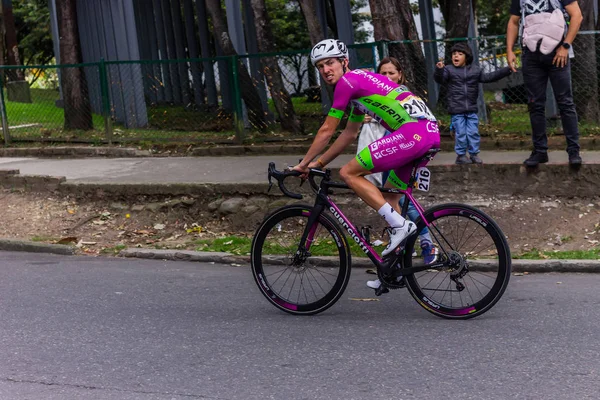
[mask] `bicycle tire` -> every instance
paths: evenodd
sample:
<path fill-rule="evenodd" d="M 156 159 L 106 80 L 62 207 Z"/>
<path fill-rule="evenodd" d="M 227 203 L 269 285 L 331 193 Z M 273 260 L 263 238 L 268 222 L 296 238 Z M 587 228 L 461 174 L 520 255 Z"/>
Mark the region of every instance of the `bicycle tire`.
<path fill-rule="evenodd" d="M 286 312 L 296 315 L 312 315 L 324 311 L 333 305 L 341 296 L 349 281 L 351 269 L 351 257 L 348 243 L 345 236 L 333 218 L 323 213 L 318 217 L 310 249 L 312 252 L 301 265 L 293 265 L 298 246 L 313 206 L 298 204 L 294 204 L 277 209 L 265 218 L 254 235 L 251 250 L 251 267 L 254 279 L 263 295 L 276 307 Z M 328 247 L 330 251 L 337 252 L 337 257 L 318 257 L 322 247 Z M 284 288 L 290 282 L 290 288 Z M 297 282 L 299 287 L 294 287 Z"/>
<path fill-rule="evenodd" d="M 429 229 L 434 243 L 439 249 L 439 260 L 431 265 L 445 265 L 406 276 L 407 288 L 415 300 L 428 311 L 440 317 L 454 319 L 467 319 L 481 315 L 493 307 L 502 296 L 509 282 L 511 271 L 511 261 L 510 248 L 502 231 L 493 219 L 480 210 L 464 204 L 450 203 L 433 207 L 425 211 L 424 216 L 430 224 Z M 412 254 L 416 241 L 417 235 L 413 235 L 407 243 L 404 258 L 404 267 L 410 267 L 414 264 Z M 465 287 L 459 291 L 458 283 L 450 278 L 465 269 L 459 265 L 463 260 L 466 267 L 465 275 L 457 279 Z M 417 222 L 417 233 L 426 226 L 420 218 Z M 484 287 L 487 292 L 483 293 L 480 286 Z"/>

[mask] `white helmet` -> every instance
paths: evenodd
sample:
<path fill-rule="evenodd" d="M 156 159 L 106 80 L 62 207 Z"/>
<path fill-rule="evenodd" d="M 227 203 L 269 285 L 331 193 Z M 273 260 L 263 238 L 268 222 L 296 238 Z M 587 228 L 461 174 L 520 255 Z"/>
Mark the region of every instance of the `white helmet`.
<path fill-rule="evenodd" d="M 342 41 L 334 39 L 325 39 L 316 44 L 311 51 L 311 61 L 314 67 L 317 62 L 323 59 L 332 58 L 344 58 L 348 59 L 348 50 L 346 45 Z"/>

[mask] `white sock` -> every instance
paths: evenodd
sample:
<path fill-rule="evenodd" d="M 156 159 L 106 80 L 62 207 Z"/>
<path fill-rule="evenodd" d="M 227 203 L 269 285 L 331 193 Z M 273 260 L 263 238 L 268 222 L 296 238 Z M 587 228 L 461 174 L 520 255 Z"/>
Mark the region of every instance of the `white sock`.
<path fill-rule="evenodd" d="M 390 226 L 394 228 L 403 227 L 406 221 L 400 214 L 396 212 L 392 206 L 388 203 L 385 203 L 378 211 L 378 212 Z"/>

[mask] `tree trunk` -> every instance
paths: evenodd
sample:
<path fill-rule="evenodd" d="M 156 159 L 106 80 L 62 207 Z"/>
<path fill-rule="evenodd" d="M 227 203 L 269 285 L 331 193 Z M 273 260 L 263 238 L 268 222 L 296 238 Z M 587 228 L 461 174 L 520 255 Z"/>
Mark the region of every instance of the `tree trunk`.
<path fill-rule="evenodd" d="M 446 30 L 445 39 L 458 38 L 464 38 L 468 36 L 468 30 L 470 19 L 470 14 L 471 0 L 439 0 L 440 11 L 441 11 L 444 21 Z M 447 64 L 451 58 L 450 49 L 455 42 L 447 42 L 445 49 L 445 55 L 444 59 Z"/>
<path fill-rule="evenodd" d="M 12 8 L 12 3 L 9 1 L 2 1 L 4 20 L 5 36 L 7 52 L 7 65 L 21 66 L 23 65 L 20 58 L 17 40 L 17 35 Z M 13 70 L 9 70 L 7 74 L 10 81 L 21 81 L 25 80 L 23 69 L 15 69 Z"/>
<path fill-rule="evenodd" d="M 317 15 L 317 8 L 315 0 L 298 0 L 300 7 L 306 21 L 311 42 L 313 46 L 323 39 L 325 39 L 323 31 Z"/>
<path fill-rule="evenodd" d="M 4 14 L 1 6 L 0 9 L 0 65 L 5 65 L 5 60 L 4 56 L 5 52 L 5 45 L 4 47 L 5 39 L 5 34 L 6 30 L 5 27 Z M 0 76 L 3 80 L 4 83 L 4 71 L 0 69 Z"/>
<path fill-rule="evenodd" d="M 374 39 L 377 41 L 385 40 L 394 41 L 411 40 L 418 41 L 419 39 L 411 8 L 408 0 L 369 0 L 371 11 L 374 30 Z M 390 56 L 397 58 L 400 62 L 404 73 L 411 89 L 414 93 L 426 99 L 427 85 L 427 76 L 424 70 L 424 57 L 421 46 L 419 42 L 407 44 L 396 44 L 390 45 Z"/>
<path fill-rule="evenodd" d="M 240 61 L 238 65 L 240 80 L 240 86 L 242 98 L 248 110 L 248 115 L 251 123 L 257 130 L 264 131 L 267 127 L 266 118 L 266 114 L 262 107 L 262 102 L 245 64 Z M 237 54 L 233 46 L 228 30 L 221 6 L 220 0 L 206 0 L 207 9 L 211 17 L 213 23 L 215 40 L 218 40 L 224 55 L 227 56 L 233 56 Z"/>
<path fill-rule="evenodd" d="M 598 100 L 598 82 L 595 40 L 594 35 L 578 35 L 573 44 L 575 58 L 571 59 L 573 91 L 574 100 L 579 119 L 589 122 L 600 122 L 600 106 Z M 583 20 L 580 30 L 583 31 L 590 30 L 594 30 L 594 21 L 593 0 L 579 0 L 578 2 L 582 12 Z"/>
<path fill-rule="evenodd" d="M 303 133 L 303 127 L 300 119 L 296 116 L 290 96 L 285 87 L 280 68 L 276 57 L 266 57 L 261 59 L 263 67 L 263 72 L 266 78 L 273 101 L 281 122 L 282 128 L 293 133 Z M 256 27 L 256 32 L 259 52 L 264 53 L 270 53 L 276 51 L 274 40 L 264 0 L 251 0 L 251 4 L 254 16 Z"/>
<path fill-rule="evenodd" d="M 62 69 L 61 74 L 61 81 L 63 90 L 64 102 L 64 115 L 65 119 L 64 126 L 65 130 L 92 130 L 93 126 L 90 102 L 88 95 L 88 91 L 87 84 L 83 68 L 75 68 L 71 67 Z M 78 64 L 82 62 L 82 59 L 77 20 L 76 5 L 76 0 L 56 0 L 58 22 L 60 41 L 60 58 L 62 64 Z"/>

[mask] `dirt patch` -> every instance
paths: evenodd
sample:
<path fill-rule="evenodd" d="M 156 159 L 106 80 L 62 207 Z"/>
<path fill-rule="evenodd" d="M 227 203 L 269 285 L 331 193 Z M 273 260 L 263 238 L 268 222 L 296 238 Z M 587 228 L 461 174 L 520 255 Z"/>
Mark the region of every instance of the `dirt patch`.
<path fill-rule="evenodd" d="M 95 255 L 104 254 L 114 254 L 124 247 L 196 249 L 195 240 L 230 235 L 251 236 L 269 208 L 249 215 L 236 214 L 225 216 L 209 210 L 209 204 L 216 199 L 191 197 L 163 198 L 140 197 L 125 199 L 121 201 L 81 198 L 76 197 L 3 190 L 0 194 L 0 236 L 12 239 L 32 240 L 48 243 L 70 243 L 78 245 L 78 253 Z M 422 204 L 426 207 L 449 202 L 463 202 L 474 205 L 494 218 L 506 234 L 514 255 L 533 248 L 546 251 L 587 250 L 597 248 L 600 240 L 600 199 L 596 198 L 557 199 L 549 198 L 483 197 L 471 195 L 449 197 L 433 196 L 422 198 Z M 373 239 L 378 238 L 383 228 L 381 217 L 353 196 L 340 195 L 332 197 L 357 226 L 372 225 Z"/>

